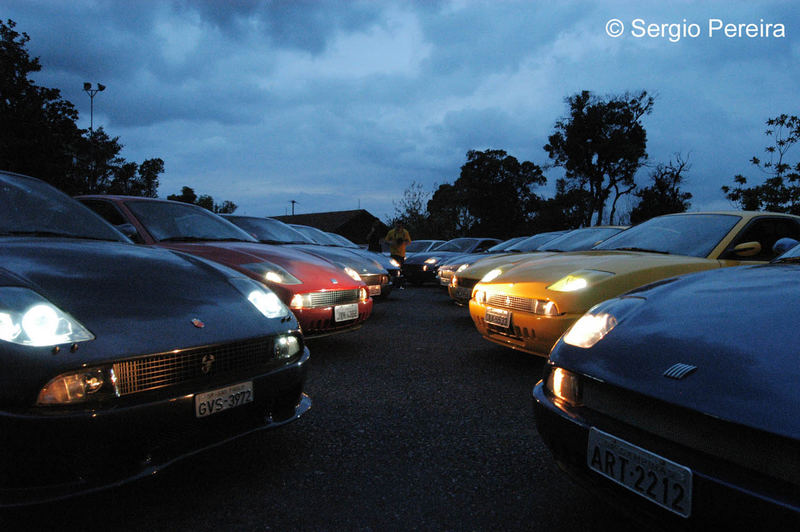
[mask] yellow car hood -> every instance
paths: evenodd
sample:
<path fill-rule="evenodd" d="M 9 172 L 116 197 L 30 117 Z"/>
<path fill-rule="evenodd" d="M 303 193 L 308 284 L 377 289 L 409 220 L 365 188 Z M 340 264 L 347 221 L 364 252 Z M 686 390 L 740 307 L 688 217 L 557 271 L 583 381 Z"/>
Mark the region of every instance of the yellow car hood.
<path fill-rule="evenodd" d="M 523 297 L 556 301 L 560 313 L 583 313 L 595 304 L 648 283 L 683 274 L 717 268 L 723 265 L 720 261 L 694 257 L 641 252 L 611 251 L 590 251 L 559 253 L 539 260 L 534 258 L 517 264 L 489 283 L 482 283 L 478 286 L 490 291 Z M 546 289 L 552 284 L 568 275 L 582 270 L 596 270 L 613 274 L 590 282 L 586 288 L 570 292 L 562 292 Z M 725 261 L 725 265 L 733 265 L 732 261 Z"/>

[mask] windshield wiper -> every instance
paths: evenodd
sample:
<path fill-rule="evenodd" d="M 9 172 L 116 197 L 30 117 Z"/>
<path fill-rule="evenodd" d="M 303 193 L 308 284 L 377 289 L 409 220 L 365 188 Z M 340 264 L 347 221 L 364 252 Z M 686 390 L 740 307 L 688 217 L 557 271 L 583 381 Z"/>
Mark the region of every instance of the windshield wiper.
<path fill-rule="evenodd" d="M 278 240 L 270 239 L 259 239 L 259 242 L 265 244 L 277 245 L 281 245 L 289 243 L 294 243 L 292 242 L 287 242 Z"/>
<path fill-rule="evenodd" d="M 624 251 L 645 252 L 663 254 L 670 254 L 670 252 L 666 251 L 649 249 L 637 247 L 621 247 L 619 248 L 611 248 L 611 250 Z"/>
<path fill-rule="evenodd" d="M 118 241 L 114 239 L 89 236 L 62 232 L 48 231 L 7 231 L 0 233 L 0 236 L 26 236 L 43 237 L 64 238 L 68 238 L 101 241 Z"/>

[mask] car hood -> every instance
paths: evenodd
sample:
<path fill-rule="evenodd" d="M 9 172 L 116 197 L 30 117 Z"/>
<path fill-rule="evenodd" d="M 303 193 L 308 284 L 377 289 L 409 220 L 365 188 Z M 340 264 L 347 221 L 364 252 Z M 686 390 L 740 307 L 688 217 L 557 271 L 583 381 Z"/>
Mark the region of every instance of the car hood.
<path fill-rule="evenodd" d="M 354 281 L 340 268 L 323 258 L 296 249 L 266 244 L 243 242 L 211 241 L 213 242 L 172 243 L 159 243 L 158 246 L 180 251 L 203 257 L 252 275 L 243 265 L 262 262 L 270 262 L 282 267 L 302 282 L 302 285 L 279 285 L 262 280 L 266 284 L 285 296 L 286 292 L 307 292 L 329 289 L 341 290 L 362 287 L 363 283 Z"/>
<path fill-rule="evenodd" d="M 800 420 L 796 406 L 800 404 L 797 324 L 800 266 L 779 264 L 730 268 L 683 277 L 635 293 L 647 299 L 631 313 L 622 317 L 618 325 L 590 350 L 559 343 L 550 356 L 555 364 L 629 390 L 725 420 L 800 439 Z M 697 370 L 680 380 L 666 378 L 663 373 L 677 362 L 696 366 Z"/>
<path fill-rule="evenodd" d="M 350 249 L 320 245 L 308 244 L 293 244 L 289 247 L 301 250 L 306 253 L 321 257 L 332 262 L 336 262 L 354 269 L 360 274 L 387 274 L 387 271 L 376 261 L 363 257 L 357 253 L 353 253 Z"/>
<path fill-rule="evenodd" d="M 556 301 L 560 313 L 581 314 L 597 303 L 648 283 L 679 275 L 721 267 L 720 261 L 684 256 L 637 252 L 609 251 L 561 252 L 540 258 L 534 257 L 518 263 L 489 283 L 481 285 L 507 294 Z M 549 286 L 568 275 L 581 270 L 590 270 L 611 273 L 591 280 L 586 288 L 570 292 L 548 290 Z"/>
<path fill-rule="evenodd" d="M 548 257 L 555 254 L 555 252 L 522 252 L 520 253 L 507 253 L 495 254 L 484 256 L 477 256 L 475 261 L 467 268 L 457 275 L 461 278 L 480 279 L 490 271 L 496 268 L 502 268 L 506 265 L 508 269 L 520 262 L 532 259 L 540 259 Z"/>
<path fill-rule="evenodd" d="M 17 286 L 30 288 L 73 317 L 91 332 L 97 339 L 81 343 L 78 351 L 80 358 L 73 354 L 53 357 L 51 348 L 18 347 L 7 343 L 6 349 L 34 353 L 38 356 L 24 357 L 24 365 L 41 364 L 50 369 L 61 364 L 74 365 L 77 361 L 102 360 L 262 336 L 296 326 L 295 318 L 270 320 L 261 315 L 227 279 L 241 274 L 195 257 L 158 249 L 122 243 L 47 239 L 16 239 L 3 241 L 0 247 L 0 286 Z M 201 320 L 205 326 L 200 329 L 192 324 L 194 318 Z M 44 359 L 37 358 L 42 351 L 48 353 Z"/>
<path fill-rule="evenodd" d="M 468 254 L 464 252 L 443 252 L 433 251 L 431 252 L 417 253 L 410 257 L 407 257 L 405 263 L 412 264 L 423 264 L 428 258 L 435 257 L 439 258 L 438 264 L 443 264 L 458 256 Z"/>

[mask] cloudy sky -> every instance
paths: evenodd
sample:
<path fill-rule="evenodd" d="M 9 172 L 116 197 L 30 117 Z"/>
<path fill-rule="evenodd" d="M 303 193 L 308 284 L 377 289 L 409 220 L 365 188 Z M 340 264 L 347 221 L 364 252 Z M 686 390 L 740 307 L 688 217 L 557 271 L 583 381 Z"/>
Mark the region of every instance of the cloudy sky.
<path fill-rule="evenodd" d="M 748 160 L 766 147 L 765 119 L 782 113 L 799 114 L 797 92 L 800 81 L 800 16 L 794 2 L 634 2 L 308 1 L 178 0 L 172 1 L 4 0 L 0 17 L 17 21 L 17 30 L 30 34 L 29 52 L 40 59 L 44 69 L 33 77 L 37 84 L 56 88 L 81 111 L 81 127 L 89 125 L 89 98 L 81 89 L 86 80 L 108 86 L 95 100 L 94 122 L 125 145 L 123 156 L 132 161 L 161 156 L 166 166 L 159 191 L 162 198 L 188 184 L 198 193 L 237 203 L 241 214 L 283 215 L 295 199 L 297 213 L 364 208 L 385 219 L 413 180 L 432 192 L 438 184 L 455 181 L 468 149 L 503 149 L 518 158 L 544 165 L 550 162 L 543 147 L 557 120 L 566 114 L 565 98 L 584 89 L 601 95 L 646 90 L 657 97 L 653 113 L 645 118 L 650 163 L 666 162 L 679 152 L 692 163 L 685 189 L 694 194 L 693 210 L 731 207 L 719 190 L 739 172 L 758 177 Z M 547 170 L 550 184 L 561 175 L 559 169 Z M 726 36 L 725 24 L 754 24 L 753 28 L 732 26 Z M 644 184 L 648 175 L 643 170 L 636 179 Z"/>

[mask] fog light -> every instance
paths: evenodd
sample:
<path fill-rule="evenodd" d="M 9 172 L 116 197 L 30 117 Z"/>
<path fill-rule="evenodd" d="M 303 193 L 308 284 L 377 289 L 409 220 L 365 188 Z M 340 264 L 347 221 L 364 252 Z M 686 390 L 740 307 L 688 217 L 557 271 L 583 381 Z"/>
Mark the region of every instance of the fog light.
<path fill-rule="evenodd" d="M 278 359 L 287 359 L 292 357 L 298 353 L 301 349 L 298 339 L 294 336 L 289 335 L 287 336 L 281 336 L 276 339 L 274 350 L 275 356 Z"/>
<path fill-rule="evenodd" d="M 580 379 L 577 375 L 561 368 L 555 368 L 548 377 L 546 387 L 555 397 L 574 406 L 580 405 L 582 400 Z"/>
<path fill-rule="evenodd" d="M 53 405 L 81 403 L 87 401 L 89 397 L 98 394 L 103 388 L 106 380 L 103 370 L 98 368 L 75 373 L 62 375 L 52 380 L 38 393 L 37 405 Z M 111 377 L 108 381 L 111 385 L 109 393 L 115 392 L 114 388 L 115 380 Z"/>

